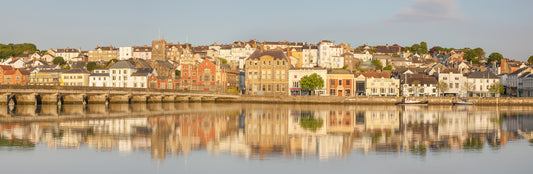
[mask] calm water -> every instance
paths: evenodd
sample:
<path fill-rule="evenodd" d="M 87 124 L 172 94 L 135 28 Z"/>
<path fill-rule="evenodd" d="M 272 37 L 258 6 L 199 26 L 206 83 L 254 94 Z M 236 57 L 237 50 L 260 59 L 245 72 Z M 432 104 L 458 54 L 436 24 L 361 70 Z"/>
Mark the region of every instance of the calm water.
<path fill-rule="evenodd" d="M 213 173 L 329 173 L 333 172 L 354 173 L 533 173 L 533 107 L 429 106 L 378 106 L 241 104 L 194 104 L 168 104 L 104 105 L 66 105 L 59 109 L 55 106 L 18 106 L 12 110 L 0 105 L 0 166 L 3 173 Z"/>

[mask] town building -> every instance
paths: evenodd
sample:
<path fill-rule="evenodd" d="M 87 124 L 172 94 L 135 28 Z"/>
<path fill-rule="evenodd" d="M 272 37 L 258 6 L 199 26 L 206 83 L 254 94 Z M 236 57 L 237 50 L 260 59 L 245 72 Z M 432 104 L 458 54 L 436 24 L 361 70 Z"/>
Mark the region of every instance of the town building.
<path fill-rule="evenodd" d="M 163 39 L 159 40 L 153 40 L 152 43 L 152 48 L 150 51 L 151 59 L 156 60 L 163 61 L 167 61 L 167 42 Z"/>
<path fill-rule="evenodd" d="M 327 40 L 323 40 L 317 44 L 318 48 L 318 66 L 320 66 L 326 68 L 342 68 L 344 65 L 344 57 L 340 56 L 343 54 L 343 49 L 341 46 L 337 46 L 333 44 L 333 42 Z"/>
<path fill-rule="evenodd" d="M 67 70 L 61 73 L 62 86 L 88 86 L 89 84 L 89 77 L 90 73 L 87 70 L 83 69 L 70 69 L 72 70 Z"/>
<path fill-rule="evenodd" d="M 133 49 L 133 53 L 132 51 L 133 57 L 134 58 L 136 58 L 146 60 L 151 60 L 152 58 L 152 47 L 149 47 L 145 45 L 141 47 L 136 46 L 132 47 Z"/>
<path fill-rule="evenodd" d="M 500 97 L 500 92 L 494 93 L 489 90 L 490 86 L 491 86 L 497 83 L 500 83 L 500 78 L 493 73 L 489 71 L 475 71 L 477 72 L 472 72 L 468 77 L 468 84 L 464 86 L 467 88 L 468 92 L 468 96 L 473 97 Z"/>
<path fill-rule="evenodd" d="M 113 59 L 117 59 L 119 55 L 119 49 L 112 46 L 107 47 L 103 47 L 97 46 L 95 49 L 88 52 L 88 58 L 90 62 L 99 61 L 108 61 Z"/>
<path fill-rule="evenodd" d="M 126 60 L 132 58 L 133 58 L 133 47 L 119 47 L 119 55 L 118 59 L 121 60 Z"/>
<path fill-rule="evenodd" d="M 246 73 L 246 94 L 251 95 L 288 95 L 288 72 L 290 64 L 288 59 L 282 50 L 265 50 L 264 51 L 262 47 L 261 50 L 255 52 L 246 59 L 245 71 Z"/>
<path fill-rule="evenodd" d="M 464 76 L 459 70 L 455 69 L 447 68 L 449 69 L 440 70 L 440 68 L 436 74 L 438 79 L 438 82 L 442 82 L 447 85 L 447 90 L 445 91 L 439 91 L 445 96 L 449 95 L 463 97 L 467 94 L 464 86 L 466 82 L 467 84 L 467 77 Z"/>
<path fill-rule="evenodd" d="M 354 94 L 354 88 L 353 84 L 354 76 L 352 72 L 348 70 L 342 69 L 338 70 L 329 70 L 327 74 L 326 85 L 326 90 L 328 95 L 333 96 L 353 96 Z"/>
<path fill-rule="evenodd" d="M 90 74 L 89 79 L 89 86 L 94 87 L 109 87 L 110 85 L 110 80 L 109 69 L 96 69 L 92 71 L 94 72 Z"/>
<path fill-rule="evenodd" d="M 366 78 L 365 83 L 365 90 L 366 88 L 365 94 L 368 96 L 399 96 L 400 79 L 391 78 L 389 73 L 367 72 L 369 73 L 357 73 L 357 78 L 363 78 L 359 76 L 362 76 Z"/>
<path fill-rule="evenodd" d="M 318 66 L 318 50 L 317 46 L 311 45 L 305 45 L 303 46 L 302 47 L 302 67 L 307 67 L 307 68 L 311 67 L 315 67 Z"/>
<path fill-rule="evenodd" d="M 319 77 L 323 79 L 324 83 L 324 84 L 323 88 L 317 89 L 310 89 L 310 93 L 311 91 L 316 95 L 325 95 L 326 93 L 326 81 L 328 76 L 327 71 L 327 69 L 323 68 L 293 68 L 288 70 L 289 75 L 288 76 L 288 81 L 289 89 L 288 94 L 291 95 L 304 95 L 304 93 L 308 90 L 306 89 L 302 89 L 300 82 L 301 78 L 305 76 L 309 76 L 313 74 L 317 74 Z M 308 92 L 307 95 L 310 95 Z"/>
<path fill-rule="evenodd" d="M 438 92 L 436 87 L 437 83 L 437 79 L 433 77 L 425 76 L 419 76 L 411 77 L 413 76 L 408 76 L 406 80 L 402 85 L 402 92 L 403 96 L 414 96 L 418 97 L 429 96 L 433 97 L 438 96 Z"/>
<path fill-rule="evenodd" d="M 30 85 L 34 85 L 51 86 L 60 86 L 61 84 L 61 73 L 64 71 L 61 69 L 48 69 L 46 70 L 40 70 L 31 72 L 29 76 L 30 81 Z"/>
<path fill-rule="evenodd" d="M 55 53 L 55 57 L 63 57 L 64 60 L 68 62 L 72 61 L 72 59 L 78 56 L 80 56 L 79 55 L 81 51 L 81 47 L 79 50 L 77 49 L 66 47 L 68 48 L 62 49 L 56 49 Z"/>

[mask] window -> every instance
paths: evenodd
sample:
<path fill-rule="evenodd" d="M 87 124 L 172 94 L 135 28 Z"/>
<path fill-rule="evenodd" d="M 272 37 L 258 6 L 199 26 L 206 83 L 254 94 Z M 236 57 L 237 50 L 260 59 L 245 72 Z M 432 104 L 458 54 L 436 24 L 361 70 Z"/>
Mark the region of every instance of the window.
<path fill-rule="evenodd" d="M 335 89 L 330 89 L 330 95 L 335 95 Z"/>
<path fill-rule="evenodd" d="M 447 80 L 447 77 L 443 77 L 443 80 Z"/>
<path fill-rule="evenodd" d="M 349 85 L 350 84 L 350 80 L 346 80 L 346 81 L 345 85 Z"/>
<path fill-rule="evenodd" d="M 339 86 L 342 85 L 342 80 L 339 80 Z"/>
<path fill-rule="evenodd" d="M 123 70 L 123 74 L 127 74 L 127 70 Z"/>
<path fill-rule="evenodd" d="M 389 91 L 391 94 L 395 93 L 395 89 L 394 88 L 390 88 Z"/>
<path fill-rule="evenodd" d="M 115 74 L 116 72 L 116 70 L 112 70 L 112 74 Z"/>
<path fill-rule="evenodd" d="M 459 77 L 455 77 L 455 80 L 459 80 Z"/>
<path fill-rule="evenodd" d="M 276 84 L 276 91 L 279 92 L 280 90 L 280 84 Z"/>
<path fill-rule="evenodd" d="M 459 83 L 455 83 L 455 88 L 459 88 Z"/>

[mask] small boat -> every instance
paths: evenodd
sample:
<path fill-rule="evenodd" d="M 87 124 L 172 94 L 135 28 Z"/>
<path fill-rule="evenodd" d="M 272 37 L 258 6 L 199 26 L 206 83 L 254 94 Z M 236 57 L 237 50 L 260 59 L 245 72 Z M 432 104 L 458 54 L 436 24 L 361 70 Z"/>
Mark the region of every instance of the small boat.
<path fill-rule="evenodd" d="M 407 97 L 408 98 L 404 98 L 402 102 L 395 103 L 397 104 L 395 105 L 399 105 L 414 104 L 428 104 L 428 101 L 420 101 L 412 99 Z"/>
<path fill-rule="evenodd" d="M 457 102 L 453 102 L 453 105 L 474 105 L 474 103 L 470 102 L 469 103 L 467 99 L 459 99 Z"/>

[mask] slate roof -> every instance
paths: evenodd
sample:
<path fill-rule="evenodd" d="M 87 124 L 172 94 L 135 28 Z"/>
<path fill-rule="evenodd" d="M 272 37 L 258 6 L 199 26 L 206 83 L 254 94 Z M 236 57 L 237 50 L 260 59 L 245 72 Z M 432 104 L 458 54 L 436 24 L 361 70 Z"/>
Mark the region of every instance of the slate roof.
<path fill-rule="evenodd" d="M 109 68 L 112 69 L 124 69 L 126 68 L 131 69 L 135 69 L 135 66 L 131 63 L 128 61 L 121 61 L 117 62 Z"/>
<path fill-rule="evenodd" d="M 132 76 L 146 76 L 154 71 L 153 70 L 152 68 L 137 68 L 137 71 L 134 73 L 132 73 Z"/>
<path fill-rule="evenodd" d="M 437 84 L 437 82 L 438 82 L 436 78 L 432 77 L 411 77 L 413 78 L 408 78 L 407 80 L 407 84 L 413 84 L 414 81 L 418 80 L 419 82 L 419 84 Z"/>
<path fill-rule="evenodd" d="M 4 70 L 11 70 L 14 68 L 12 66 L 6 65 L 0 65 L 0 68 Z"/>
<path fill-rule="evenodd" d="M 345 69 L 334 69 L 332 70 L 328 70 L 328 74 L 351 74 L 353 73 L 349 70 Z"/>
<path fill-rule="evenodd" d="M 261 52 L 260 50 L 255 51 L 254 53 L 247 58 L 247 60 L 250 59 L 254 59 L 259 60 L 260 57 L 267 55 L 271 56 L 275 59 L 273 60 L 287 60 L 288 62 L 288 59 L 282 50 L 278 50 L 276 49 L 274 50 L 266 50 Z"/>
<path fill-rule="evenodd" d="M 395 45 L 391 46 L 387 46 L 379 45 L 376 48 L 376 52 L 379 53 L 396 53 L 401 52 L 402 47 Z"/>
<path fill-rule="evenodd" d="M 93 73 L 91 74 L 89 75 L 91 76 L 109 76 L 109 73 Z"/>
<path fill-rule="evenodd" d="M 64 72 L 62 73 L 67 74 L 79 74 L 83 73 L 88 74 L 90 73 L 88 71 L 84 69 L 77 68 L 75 69 L 71 69 Z"/>
<path fill-rule="evenodd" d="M 470 78 L 479 78 L 494 79 L 498 79 L 500 78 L 493 73 L 489 71 L 475 71 L 477 72 L 473 72 L 467 77 Z"/>
<path fill-rule="evenodd" d="M 373 77 L 374 78 L 390 78 L 390 74 L 385 72 L 359 72 L 355 75 L 358 76 L 363 75 L 364 77 L 369 78 Z"/>

